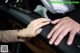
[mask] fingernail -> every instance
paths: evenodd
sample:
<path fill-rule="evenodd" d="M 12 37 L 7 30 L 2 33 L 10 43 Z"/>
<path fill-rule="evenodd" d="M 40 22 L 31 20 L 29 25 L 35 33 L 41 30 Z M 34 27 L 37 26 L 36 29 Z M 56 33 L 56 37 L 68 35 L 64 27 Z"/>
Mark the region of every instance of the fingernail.
<path fill-rule="evenodd" d="M 71 45 L 71 42 L 67 42 L 68 45 Z"/>
<path fill-rule="evenodd" d="M 56 42 L 53 44 L 57 46 L 59 44 Z"/>
<path fill-rule="evenodd" d="M 53 24 L 55 24 L 55 22 L 53 21 L 50 22 Z"/>
<path fill-rule="evenodd" d="M 49 44 L 52 45 L 52 43 L 53 42 L 49 41 Z"/>
<path fill-rule="evenodd" d="M 48 39 L 51 37 L 47 36 Z"/>
<path fill-rule="evenodd" d="M 42 28 L 40 28 L 39 31 L 42 31 Z"/>

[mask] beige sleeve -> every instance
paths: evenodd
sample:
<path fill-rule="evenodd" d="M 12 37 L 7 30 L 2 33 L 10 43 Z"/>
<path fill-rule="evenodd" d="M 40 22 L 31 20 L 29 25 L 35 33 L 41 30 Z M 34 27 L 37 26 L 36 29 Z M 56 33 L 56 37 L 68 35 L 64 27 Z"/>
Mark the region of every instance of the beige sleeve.
<path fill-rule="evenodd" d="M 23 41 L 17 38 L 17 32 L 19 31 L 15 30 L 7 30 L 5 31 L 0 31 L 0 42 L 6 42 L 4 43 L 12 42 L 16 42 Z"/>

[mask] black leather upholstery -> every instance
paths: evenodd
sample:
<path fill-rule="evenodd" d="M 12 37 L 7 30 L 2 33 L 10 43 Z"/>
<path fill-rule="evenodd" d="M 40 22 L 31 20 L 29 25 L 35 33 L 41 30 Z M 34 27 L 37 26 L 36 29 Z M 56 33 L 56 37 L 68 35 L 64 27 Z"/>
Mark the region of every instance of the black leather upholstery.
<path fill-rule="evenodd" d="M 7 8 L 3 6 L 4 7 L 0 7 L 0 9 L 6 12 L 15 17 L 15 18 L 20 20 L 24 23 L 26 24 L 24 25 L 27 25 L 33 20 L 39 17 L 42 17 L 39 15 L 26 10 L 20 10 L 10 7 L 11 8 Z M 66 44 L 67 38 L 67 37 L 64 38 L 60 44 L 60 45 L 57 46 L 51 45 L 52 46 L 48 45 L 52 48 L 56 47 L 54 48 L 56 49 L 57 48 L 59 50 L 64 53 L 80 53 L 80 48 L 76 46 L 80 43 L 80 38 L 76 36 L 74 42 L 71 46 L 69 46 Z M 39 38 L 45 42 L 46 42 L 47 45 L 48 43 L 48 39 L 46 37 L 52 28 L 53 27 L 50 23 L 50 25 L 48 25 L 44 27 L 43 26 L 43 30 L 41 34 L 40 35 L 39 37 L 38 35 Z"/>

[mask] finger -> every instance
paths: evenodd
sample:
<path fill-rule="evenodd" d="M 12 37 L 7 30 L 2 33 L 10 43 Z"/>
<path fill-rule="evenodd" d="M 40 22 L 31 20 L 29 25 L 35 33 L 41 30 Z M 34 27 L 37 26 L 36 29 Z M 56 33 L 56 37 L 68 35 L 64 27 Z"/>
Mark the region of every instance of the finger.
<path fill-rule="evenodd" d="M 57 19 L 53 21 L 51 21 L 52 24 L 56 24 L 62 19 Z"/>
<path fill-rule="evenodd" d="M 42 32 L 42 28 L 38 29 L 35 33 L 35 36 L 41 33 Z"/>
<path fill-rule="evenodd" d="M 55 31 L 65 22 L 63 20 L 61 21 L 55 26 L 54 27 L 50 32 L 47 37 L 48 38 L 50 38 Z"/>
<path fill-rule="evenodd" d="M 48 35 L 47 38 L 50 38 L 56 29 L 59 28 L 62 23 L 61 22 L 59 23 L 55 26 L 54 26 Z"/>
<path fill-rule="evenodd" d="M 55 45 L 59 45 L 62 40 L 67 34 L 70 30 L 68 27 L 67 28 L 62 30 L 59 35 L 55 42 L 54 43 Z"/>
<path fill-rule="evenodd" d="M 35 26 L 42 23 L 43 22 L 48 22 L 49 21 L 50 23 L 50 19 L 40 18 L 38 19 L 36 19 L 31 22 L 33 24 L 34 24 L 36 25 Z M 35 24 L 35 23 L 36 23 L 37 24 Z"/>
<path fill-rule="evenodd" d="M 70 45 L 71 45 L 73 41 L 76 34 L 76 31 L 74 30 L 73 29 L 70 33 L 70 34 L 67 44 Z"/>
<path fill-rule="evenodd" d="M 54 42 L 57 38 L 63 29 L 64 29 L 68 26 L 66 24 L 62 24 L 58 29 L 56 29 L 54 33 L 49 42 L 50 44 L 54 43 Z"/>
<path fill-rule="evenodd" d="M 38 25 L 35 27 L 34 28 L 34 32 L 32 33 L 34 33 L 40 28 L 50 23 L 51 22 L 44 22 L 46 23 L 42 23 Z"/>

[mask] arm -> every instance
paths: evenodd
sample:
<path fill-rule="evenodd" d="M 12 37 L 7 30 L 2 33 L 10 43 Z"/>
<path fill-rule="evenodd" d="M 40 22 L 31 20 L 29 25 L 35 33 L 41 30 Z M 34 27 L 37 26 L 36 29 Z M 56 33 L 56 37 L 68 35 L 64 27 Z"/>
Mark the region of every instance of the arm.
<path fill-rule="evenodd" d="M 3 31 L 0 31 L 0 41 L 3 42 L 13 42 L 20 41 L 17 37 L 17 32 L 19 31 L 15 30 L 7 30 Z"/>
<path fill-rule="evenodd" d="M 24 42 L 26 40 L 23 38 L 30 37 L 34 37 L 39 34 L 40 34 L 42 30 L 41 27 L 42 27 L 50 23 L 50 20 L 48 19 L 42 18 L 38 18 L 40 19 L 36 19 L 30 22 L 26 28 L 18 30 L 12 30 L 0 31 L 0 41 L 3 42 L 8 42 L 6 43 L 11 42 L 18 42 L 19 41 Z M 22 38 L 17 38 L 20 37 Z"/>

